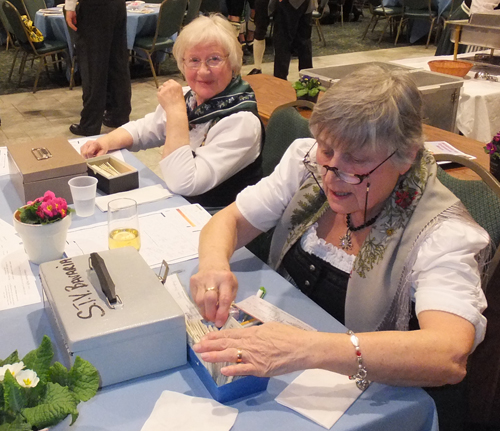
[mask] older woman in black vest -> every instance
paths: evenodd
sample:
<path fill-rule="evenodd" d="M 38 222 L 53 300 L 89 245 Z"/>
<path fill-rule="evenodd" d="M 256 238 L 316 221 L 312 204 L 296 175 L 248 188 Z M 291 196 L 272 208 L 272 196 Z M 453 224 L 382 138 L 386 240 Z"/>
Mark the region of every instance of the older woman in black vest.
<path fill-rule="evenodd" d="M 96 140 L 86 143 L 80 151 L 86 158 L 104 154 L 111 150 L 125 148 L 136 150 L 164 145 L 160 167 L 167 186 L 172 192 L 185 196 L 189 200 L 210 207 L 224 206 L 234 201 L 238 192 L 248 185 L 256 183 L 261 177 L 262 124 L 258 116 L 255 95 L 252 89 L 239 75 L 242 62 L 242 51 L 231 25 L 223 16 L 214 15 L 210 17 L 199 17 L 183 29 L 176 41 L 173 50 L 174 57 L 190 88 L 185 94 L 180 84 L 173 80 L 166 81 L 158 90 L 158 106 L 156 111 L 139 120 L 131 122 Z"/>
<path fill-rule="evenodd" d="M 460 382 L 465 376 L 468 355 L 484 337 L 486 320 L 482 315 L 486 302 L 481 287 L 481 266 L 489 241 L 487 233 L 473 221 L 459 200 L 436 179 L 436 161 L 423 145 L 421 97 L 415 84 L 407 72 L 372 66 L 353 73 L 335 84 L 316 105 L 310 120 L 310 127 L 315 139 L 299 139 L 292 144 L 273 173 L 238 195 L 236 202 L 215 215 L 201 232 L 199 272 L 191 278 L 191 294 L 205 318 L 221 326 L 227 320 L 229 307 L 236 296 L 238 282 L 230 269 L 229 259 L 236 248 L 243 246 L 263 232 L 275 227 L 268 263 L 349 329 L 348 334 L 305 331 L 279 323 L 268 323 L 248 329 L 211 332 L 192 348 L 207 362 L 235 362 L 221 370 L 226 375 L 272 376 L 298 370 L 320 368 L 351 376 L 362 390 L 372 381 L 405 386 L 437 386 Z"/>

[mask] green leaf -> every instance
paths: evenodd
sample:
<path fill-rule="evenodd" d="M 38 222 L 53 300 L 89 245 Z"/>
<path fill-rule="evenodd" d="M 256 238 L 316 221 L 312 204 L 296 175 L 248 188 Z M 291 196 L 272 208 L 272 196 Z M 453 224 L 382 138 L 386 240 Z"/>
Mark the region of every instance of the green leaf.
<path fill-rule="evenodd" d="M 26 368 L 30 369 L 36 372 L 40 379 L 45 379 L 47 375 L 52 359 L 54 355 L 51 340 L 45 334 L 40 345 L 38 348 L 33 350 L 26 355 L 23 359 Z"/>
<path fill-rule="evenodd" d="M 308 94 L 308 90 L 306 89 L 299 89 L 301 90 L 297 90 L 296 93 L 297 97 L 301 97 L 306 95 Z"/>
<path fill-rule="evenodd" d="M 59 385 L 68 387 L 70 383 L 69 382 L 69 372 L 65 366 L 58 362 L 56 362 L 48 369 L 48 380 L 54 383 L 58 383 Z"/>
<path fill-rule="evenodd" d="M 78 415 L 76 407 L 78 403 L 68 388 L 52 383 L 48 383 L 46 393 L 44 397 L 36 407 L 22 409 L 22 413 L 30 424 L 38 428 L 42 428 L 54 425 L 62 421 L 68 414 Z"/>
<path fill-rule="evenodd" d="M 31 425 L 26 422 L 22 415 L 18 415 L 14 420 L 14 421 L 0 425 L 0 431 L 31 431 L 32 429 Z"/>
<path fill-rule="evenodd" d="M 3 382 L 4 390 L 4 394 L 5 410 L 11 410 L 16 413 L 20 411 L 26 406 L 26 398 L 21 386 L 17 382 L 15 378 L 8 369 L 5 374 Z"/>
<path fill-rule="evenodd" d="M 319 89 L 318 88 L 314 88 L 309 90 L 309 96 L 313 97 L 317 95 L 319 93 Z"/>
<path fill-rule="evenodd" d="M 19 361 L 18 351 L 16 350 L 7 357 L 4 361 L 0 360 L 0 366 L 3 366 L 7 364 L 11 364 L 19 362 L 20 360 Z"/>
<path fill-rule="evenodd" d="M 73 392 L 77 399 L 85 402 L 95 396 L 99 386 L 99 375 L 97 369 L 89 362 L 77 356 L 74 364 L 69 373 L 69 387 Z"/>

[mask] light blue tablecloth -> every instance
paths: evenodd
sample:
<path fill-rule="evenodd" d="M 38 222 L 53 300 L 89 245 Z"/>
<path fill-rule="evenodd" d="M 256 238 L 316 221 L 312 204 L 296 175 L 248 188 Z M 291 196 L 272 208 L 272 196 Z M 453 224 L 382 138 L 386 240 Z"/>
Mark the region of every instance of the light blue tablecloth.
<path fill-rule="evenodd" d="M 186 365 L 174 369 L 110 386 L 103 389 L 91 400 L 78 406 L 80 415 L 71 431 L 139 431 L 146 420 L 163 390 L 171 390 L 198 397 L 210 397 L 209 393 L 190 366 Z M 438 431 L 436 410 L 433 401 L 422 389 L 395 387 L 374 383 L 362 394 L 333 427 L 333 431 L 386 431 L 391 430 L 422 431 Z M 239 281 L 238 301 L 254 294 L 260 285 L 267 288 L 266 300 L 272 303 L 321 331 L 344 332 L 344 327 L 307 297 L 245 249 L 241 249 L 232 257 L 231 266 Z M 268 390 L 227 404 L 238 409 L 239 413 L 232 431 L 297 431 L 325 431 L 322 427 L 297 413 L 277 403 L 275 398 L 299 373 L 293 373 L 270 379 Z M 45 333 L 54 340 L 54 334 L 41 303 L 0 312 L 0 358 L 4 358 L 17 348 L 21 357 L 37 346 Z M 23 204 L 16 192 L 9 177 L 4 175 L 0 180 L 0 217 L 11 224 L 14 210 Z M 138 169 L 141 187 L 162 183 L 160 179 L 125 149 L 125 161 Z M 188 286 L 190 276 L 197 271 L 197 259 L 170 266 L 170 271 L 178 273 L 183 286 Z M 185 200 L 179 196 L 166 200 L 140 205 L 139 210 L 144 213 L 185 204 Z M 97 210 L 93 216 L 86 218 L 73 217 L 72 228 L 105 221 L 107 215 Z M 67 423 L 53 427 L 51 431 L 67 431 Z M 38 276 L 38 266 L 30 265 L 34 274 Z M 56 352 L 56 360 L 61 356 Z"/>
<path fill-rule="evenodd" d="M 158 17 L 158 12 L 159 8 L 150 8 L 154 12 L 145 14 L 141 13 L 127 12 L 127 48 L 132 51 L 136 36 L 141 36 L 154 35 L 155 30 Z M 38 11 L 35 18 L 35 25 L 47 39 L 54 39 L 67 42 L 70 51 L 70 55 L 73 56 L 73 50 L 70 41 L 70 36 L 62 12 L 58 15 L 48 14 Z"/>

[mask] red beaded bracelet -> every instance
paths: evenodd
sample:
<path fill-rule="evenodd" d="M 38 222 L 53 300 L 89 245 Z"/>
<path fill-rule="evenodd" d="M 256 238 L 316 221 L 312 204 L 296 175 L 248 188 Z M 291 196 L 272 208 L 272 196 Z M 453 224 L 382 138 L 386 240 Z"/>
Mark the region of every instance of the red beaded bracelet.
<path fill-rule="evenodd" d="M 347 333 L 350 337 L 351 342 L 355 348 L 356 357 L 358 364 L 358 373 L 350 376 L 349 377 L 350 380 L 356 380 L 356 386 L 361 390 L 367 389 L 371 382 L 367 378 L 367 371 L 363 364 L 363 360 L 361 352 L 359 345 L 359 340 L 353 331 L 349 330 L 348 329 Z"/>

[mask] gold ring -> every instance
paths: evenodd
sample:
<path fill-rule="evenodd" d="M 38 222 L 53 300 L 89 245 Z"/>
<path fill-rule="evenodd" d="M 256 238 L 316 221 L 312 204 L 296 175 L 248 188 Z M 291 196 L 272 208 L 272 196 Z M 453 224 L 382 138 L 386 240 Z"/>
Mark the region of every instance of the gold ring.
<path fill-rule="evenodd" d="M 242 352 L 239 348 L 237 351 L 237 356 L 236 363 L 239 364 L 242 362 Z"/>
<path fill-rule="evenodd" d="M 205 289 L 205 293 L 216 290 L 218 288 L 214 286 L 210 287 L 209 287 Z"/>

